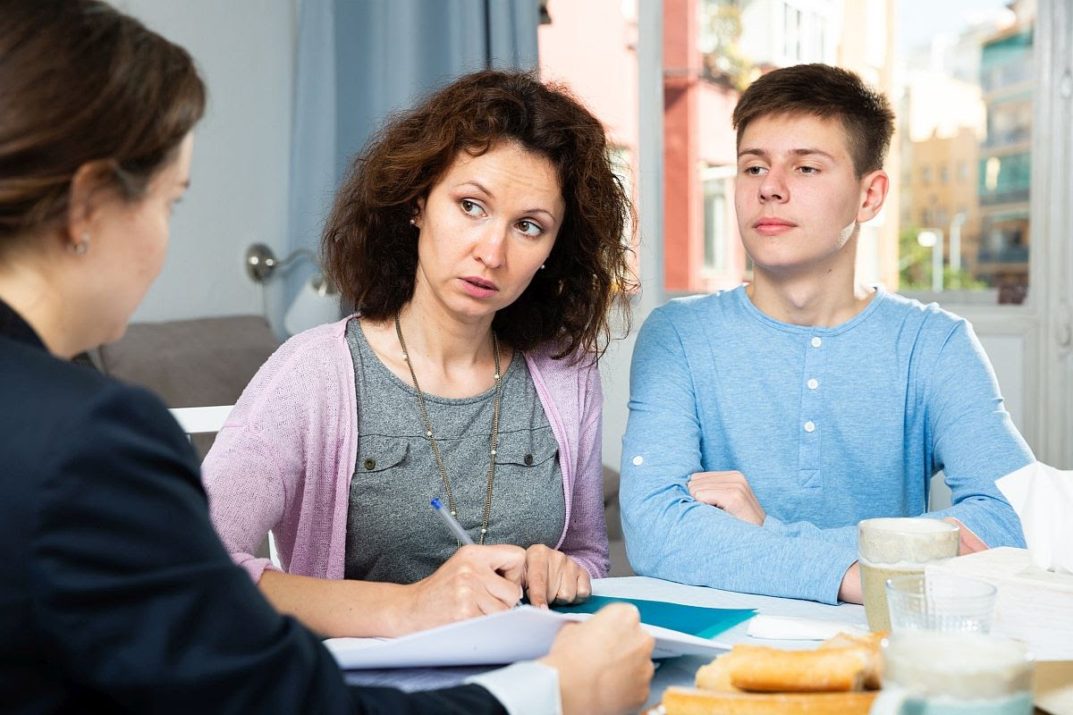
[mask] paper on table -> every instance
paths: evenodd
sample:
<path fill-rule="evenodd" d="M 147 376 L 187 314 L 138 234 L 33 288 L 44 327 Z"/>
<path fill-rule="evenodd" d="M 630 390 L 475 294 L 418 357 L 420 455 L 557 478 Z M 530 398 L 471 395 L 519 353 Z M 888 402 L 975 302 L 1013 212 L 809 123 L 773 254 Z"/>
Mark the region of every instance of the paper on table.
<path fill-rule="evenodd" d="M 1073 471 L 1061 471 L 1037 461 L 996 480 L 996 485 L 1006 498 L 1020 519 L 1027 547 L 1034 563 L 1042 569 L 1059 573 L 1073 573 L 1073 521 L 1069 518 L 1073 510 Z"/>
<path fill-rule="evenodd" d="M 854 635 L 865 635 L 867 630 L 852 624 L 815 619 L 783 616 L 757 615 L 749 622 L 748 635 L 755 638 L 787 640 L 827 640 L 842 632 Z"/>
<path fill-rule="evenodd" d="M 586 620 L 590 614 L 566 614 L 524 606 L 511 610 L 446 625 L 394 639 L 372 638 L 338 638 L 326 640 L 325 644 L 342 669 L 430 667 L 503 664 L 546 656 L 559 629 L 568 622 Z M 729 649 L 727 645 L 660 627 L 643 625 L 656 641 L 654 658 L 675 657 L 681 655 L 713 656 Z"/>
<path fill-rule="evenodd" d="M 661 627 L 704 638 L 711 638 L 747 620 L 755 615 L 755 609 L 728 609 L 694 606 L 665 601 L 648 600 L 602 596 L 591 596 L 581 603 L 564 606 L 553 606 L 553 609 L 561 613 L 576 614 L 592 614 L 607 605 L 618 602 L 629 603 L 638 608 L 641 622 L 648 625 Z"/>
<path fill-rule="evenodd" d="M 1055 660 L 1073 660 L 1073 576 L 1044 570 L 1035 565 L 1028 550 L 1008 547 L 997 547 L 951 559 L 927 563 L 925 567 L 925 579 L 939 583 L 947 579 L 969 577 L 987 581 L 998 587 L 992 631 L 1027 643 L 1035 661 Z"/>

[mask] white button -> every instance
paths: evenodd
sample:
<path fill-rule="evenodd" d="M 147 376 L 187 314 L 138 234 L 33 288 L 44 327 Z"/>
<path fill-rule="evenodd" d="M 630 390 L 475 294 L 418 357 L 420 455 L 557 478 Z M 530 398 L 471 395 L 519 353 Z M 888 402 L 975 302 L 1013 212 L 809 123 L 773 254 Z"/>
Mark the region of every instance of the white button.
<path fill-rule="evenodd" d="M 822 343 L 822 339 L 817 336 L 812 337 L 810 342 L 812 347 L 817 348 L 821 347 Z"/>
<path fill-rule="evenodd" d="M 816 426 L 811 420 L 804 423 L 804 430 L 809 433 L 815 432 Z"/>
<path fill-rule="evenodd" d="M 633 465 L 638 466 L 642 465 L 644 461 L 643 457 L 639 455 L 633 457 L 632 462 Z"/>
<path fill-rule="evenodd" d="M 810 390 L 814 390 L 818 388 L 819 384 L 818 380 L 814 378 L 807 380 L 807 386 Z"/>

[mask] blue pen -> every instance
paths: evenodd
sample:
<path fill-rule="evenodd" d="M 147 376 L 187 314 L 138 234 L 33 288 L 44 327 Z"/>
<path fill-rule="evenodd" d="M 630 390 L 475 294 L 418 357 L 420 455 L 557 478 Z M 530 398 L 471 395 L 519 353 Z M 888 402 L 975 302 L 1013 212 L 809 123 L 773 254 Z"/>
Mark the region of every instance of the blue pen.
<path fill-rule="evenodd" d="M 446 526 L 456 537 L 461 544 L 468 545 L 474 544 L 474 542 L 459 523 L 449 512 L 437 498 L 432 498 L 430 503 Z"/>
<path fill-rule="evenodd" d="M 454 534 L 459 542 L 464 545 L 472 545 L 475 543 L 470 537 L 460 524 L 450 513 L 439 500 L 438 498 L 432 498 L 430 503 L 448 529 Z M 520 599 L 514 606 L 522 605 L 523 601 Z"/>

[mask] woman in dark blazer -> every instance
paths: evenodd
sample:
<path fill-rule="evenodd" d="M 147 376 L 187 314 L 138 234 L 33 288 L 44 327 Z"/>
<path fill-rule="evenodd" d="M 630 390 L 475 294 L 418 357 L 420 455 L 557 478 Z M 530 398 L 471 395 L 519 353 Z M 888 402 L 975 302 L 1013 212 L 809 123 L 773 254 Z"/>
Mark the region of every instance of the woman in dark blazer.
<path fill-rule="evenodd" d="M 564 632 L 543 662 L 520 664 L 453 689 L 408 695 L 392 690 L 347 688 L 335 663 L 313 634 L 275 612 L 225 553 L 211 526 L 194 453 L 160 401 L 145 391 L 114 382 L 68 359 L 82 351 L 118 337 L 163 263 L 171 209 L 188 184 L 193 128 L 204 108 L 204 87 L 187 52 L 98 0 L 0 0 L 0 565 L 0 711 L 7 712 L 504 712 L 551 695 L 549 712 L 561 694 L 565 711 L 617 712 L 640 705 L 648 691 L 651 642 L 638 628 L 636 611 L 620 608 Z M 606 682 L 592 700 L 592 682 Z"/>

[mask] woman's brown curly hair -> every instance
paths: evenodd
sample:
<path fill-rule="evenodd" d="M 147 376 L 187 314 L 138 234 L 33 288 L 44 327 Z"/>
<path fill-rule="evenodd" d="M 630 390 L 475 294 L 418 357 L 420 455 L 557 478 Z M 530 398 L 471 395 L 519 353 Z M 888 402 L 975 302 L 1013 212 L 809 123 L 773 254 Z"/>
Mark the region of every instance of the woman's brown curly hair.
<path fill-rule="evenodd" d="M 546 157 L 556 168 L 565 206 L 564 218 L 549 258 L 517 300 L 494 315 L 493 328 L 503 341 L 523 351 L 554 340 L 557 358 L 580 351 L 600 356 L 611 338 L 610 313 L 617 306 L 628 330 L 629 311 L 628 296 L 635 284 L 629 261 L 630 242 L 624 231 L 633 226 L 631 200 L 613 170 L 604 128 L 594 116 L 560 86 L 543 84 L 530 73 L 487 70 L 466 75 L 428 97 L 421 105 L 392 119 L 356 158 L 337 196 L 321 242 L 325 269 L 348 303 L 373 321 L 392 318 L 413 296 L 418 257 L 418 229 L 409 223 L 419 206 L 463 150 L 479 156 L 503 141 L 513 141 L 532 152 Z"/>

